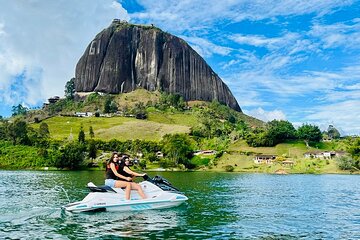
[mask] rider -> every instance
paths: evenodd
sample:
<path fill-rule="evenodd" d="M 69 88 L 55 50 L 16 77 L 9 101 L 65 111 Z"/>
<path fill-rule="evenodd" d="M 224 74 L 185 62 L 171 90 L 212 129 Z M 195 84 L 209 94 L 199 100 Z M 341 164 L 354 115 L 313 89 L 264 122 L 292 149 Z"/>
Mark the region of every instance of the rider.
<path fill-rule="evenodd" d="M 143 177 L 146 175 L 145 173 L 141 174 L 135 172 L 131 170 L 130 171 L 129 165 L 130 167 L 130 160 L 128 156 L 126 155 L 124 155 L 120 162 L 119 167 L 120 168 L 116 171 L 121 175 L 128 178 L 127 179 L 126 181 L 130 182 L 132 191 L 133 190 L 137 190 L 140 196 L 144 199 L 146 198 L 146 197 L 140 185 L 132 181 L 136 177 Z"/>
<path fill-rule="evenodd" d="M 126 200 L 130 200 L 130 192 L 132 188 L 131 184 L 128 182 L 132 180 L 132 178 L 130 177 L 124 176 L 118 173 L 119 165 L 119 156 L 117 152 L 114 152 L 111 157 L 106 167 L 106 174 L 105 185 L 106 185 L 113 188 L 113 187 L 118 188 L 125 188 L 125 198 Z"/>

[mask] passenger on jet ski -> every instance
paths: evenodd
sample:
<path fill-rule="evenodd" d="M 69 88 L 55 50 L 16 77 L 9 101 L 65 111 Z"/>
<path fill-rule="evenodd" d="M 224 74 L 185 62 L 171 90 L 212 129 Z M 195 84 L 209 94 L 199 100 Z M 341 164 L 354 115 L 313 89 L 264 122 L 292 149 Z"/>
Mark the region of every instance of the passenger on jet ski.
<path fill-rule="evenodd" d="M 129 181 L 133 180 L 132 179 L 131 177 L 127 177 L 122 175 L 117 172 L 119 168 L 119 162 L 118 164 L 119 157 L 118 153 L 114 152 L 111 157 L 109 162 L 106 167 L 106 174 L 105 185 L 106 185 L 113 188 L 113 187 L 118 188 L 125 188 L 125 198 L 126 200 L 130 200 L 130 193 L 131 189 L 138 190 L 139 194 L 143 199 L 146 198 L 140 186 L 138 187 L 132 185 Z"/>
<path fill-rule="evenodd" d="M 140 185 L 132 181 L 136 177 L 143 177 L 146 175 L 145 173 L 141 174 L 135 172 L 130 169 L 129 166 L 131 166 L 129 157 L 126 155 L 124 155 L 120 161 L 118 171 L 117 169 L 118 174 L 128 178 L 126 181 L 130 182 L 132 191 L 133 190 L 137 190 L 140 196 L 144 199 L 146 198 Z"/>

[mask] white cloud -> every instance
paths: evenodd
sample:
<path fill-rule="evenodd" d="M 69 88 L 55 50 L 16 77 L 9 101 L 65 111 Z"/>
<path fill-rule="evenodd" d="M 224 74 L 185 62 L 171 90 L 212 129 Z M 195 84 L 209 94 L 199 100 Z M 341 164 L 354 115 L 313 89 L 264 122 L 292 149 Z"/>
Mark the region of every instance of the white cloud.
<path fill-rule="evenodd" d="M 317 23 L 313 25 L 311 30 L 308 35 L 319 39 L 322 44 L 322 47 L 326 49 L 329 48 L 333 48 L 340 47 L 352 49 L 360 49 L 360 23 L 356 17 L 354 20 L 349 23 L 337 23 L 329 25 L 324 25 Z"/>
<path fill-rule="evenodd" d="M 0 103 L 12 105 L 22 102 L 26 104 L 36 104 L 53 95 L 63 95 L 66 81 L 73 77 L 76 63 L 91 40 L 100 30 L 108 26 L 114 18 L 129 19 L 125 9 L 117 2 L 113 0 L 95 0 L 90 2 L 85 0 L 74 1 L 64 0 L 51 1 L 41 0 L 27 1 L 13 0 L 11 1 L 1 1 L 0 16 Z"/>
<path fill-rule="evenodd" d="M 360 98 L 356 98 L 358 99 L 343 101 L 331 104 L 327 104 L 323 106 L 317 106 L 313 108 L 316 112 L 312 114 L 307 115 L 305 119 L 316 123 L 319 125 L 324 125 L 333 124 L 340 127 L 346 135 L 356 134 L 360 135 L 360 115 L 359 117 L 360 109 Z"/>
<path fill-rule="evenodd" d="M 326 14 L 338 8 L 352 4 L 353 0 L 306 0 L 300 1 L 288 0 L 278 1 L 274 0 L 265 2 L 262 0 L 224 0 L 220 1 L 210 0 L 182 0 L 178 1 L 159 0 L 155 1 L 151 0 L 139 0 L 138 3 L 146 9 L 139 13 L 134 13 L 130 16 L 136 20 L 148 23 L 153 23 L 167 30 L 178 32 L 182 32 L 186 29 L 191 31 L 202 30 L 208 30 L 212 24 L 222 24 L 225 22 L 239 22 L 245 20 L 272 20 L 277 17 L 282 16 L 296 16 L 306 14 L 314 14 L 321 16 Z"/>
<path fill-rule="evenodd" d="M 281 110 L 265 111 L 263 108 L 259 107 L 259 108 L 248 110 L 244 110 L 244 113 L 264 121 L 267 122 L 274 120 L 286 120 L 286 116 L 285 115 Z"/>
<path fill-rule="evenodd" d="M 196 52 L 200 54 L 203 57 L 209 57 L 213 55 L 214 54 L 218 54 L 224 56 L 224 55 L 228 55 L 231 51 L 232 49 L 228 47 L 225 47 L 217 45 L 203 38 L 197 37 L 179 36 L 188 42 Z"/>
<path fill-rule="evenodd" d="M 230 39 L 240 44 L 245 44 L 260 47 L 266 47 L 271 49 L 278 45 L 282 42 L 282 38 L 267 38 L 264 36 L 254 35 L 250 35 L 236 34 L 231 36 L 230 35 Z"/>

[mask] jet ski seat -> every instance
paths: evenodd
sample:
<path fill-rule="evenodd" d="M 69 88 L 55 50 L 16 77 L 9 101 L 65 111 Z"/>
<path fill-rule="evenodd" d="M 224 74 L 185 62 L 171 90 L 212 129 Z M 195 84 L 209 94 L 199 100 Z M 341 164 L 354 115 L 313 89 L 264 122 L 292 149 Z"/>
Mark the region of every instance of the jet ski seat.
<path fill-rule="evenodd" d="M 102 186 L 87 186 L 91 192 L 115 192 L 116 194 L 116 191 L 112 188 L 108 186 L 104 185 Z"/>

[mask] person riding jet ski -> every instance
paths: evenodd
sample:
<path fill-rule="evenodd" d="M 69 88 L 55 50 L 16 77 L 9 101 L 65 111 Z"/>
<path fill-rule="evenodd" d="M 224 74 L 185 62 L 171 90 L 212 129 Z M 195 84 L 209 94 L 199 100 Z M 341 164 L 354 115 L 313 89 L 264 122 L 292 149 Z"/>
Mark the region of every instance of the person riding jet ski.
<path fill-rule="evenodd" d="M 131 161 L 128 155 L 123 155 L 123 156 L 119 162 L 119 167 L 117 170 L 117 172 L 121 175 L 126 177 L 130 177 L 131 179 L 132 180 L 127 180 L 125 181 L 133 182 L 134 178 L 138 176 L 142 176 L 142 177 L 146 175 L 147 174 L 139 174 L 131 170 L 130 167 L 131 166 L 133 165 L 133 161 Z"/>
<path fill-rule="evenodd" d="M 126 200 L 130 200 L 130 194 L 131 190 L 136 190 L 139 194 L 142 199 L 146 199 L 146 197 L 140 185 L 136 183 L 131 182 L 133 178 L 129 176 L 125 176 L 119 173 L 118 174 L 119 169 L 122 174 L 123 171 L 120 170 L 122 167 L 118 164 L 119 157 L 118 153 L 114 152 L 111 157 L 109 163 L 106 168 L 106 174 L 105 185 L 106 185 L 112 188 L 114 187 L 117 188 L 125 188 L 125 198 Z M 135 176 L 143 176 L 146 174 L 141 174 L 131 171 L 134 177 Z"/>

